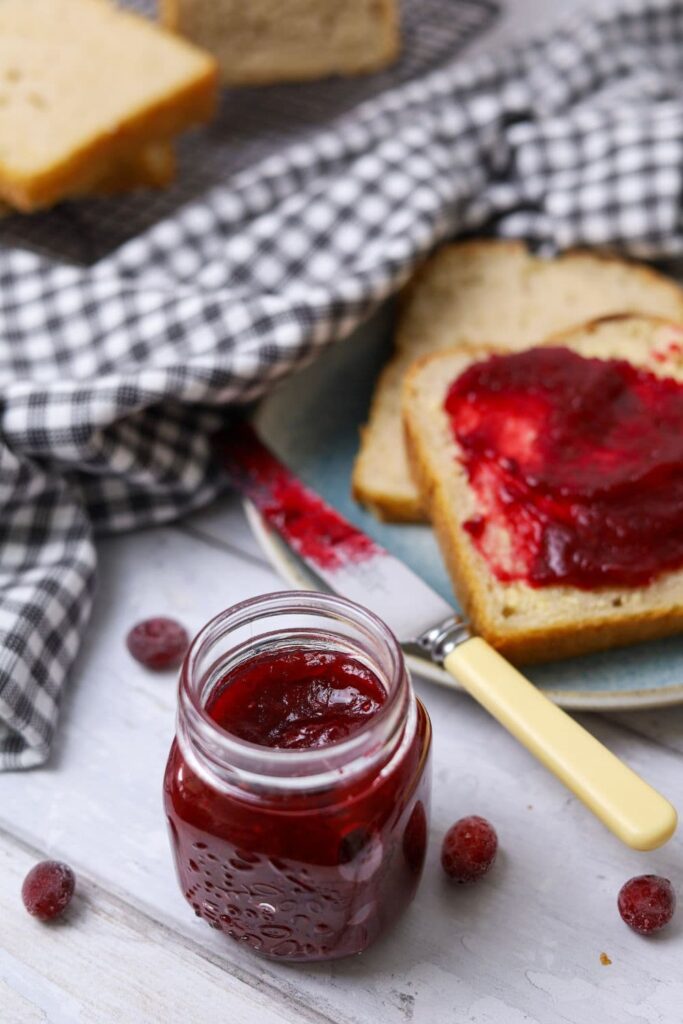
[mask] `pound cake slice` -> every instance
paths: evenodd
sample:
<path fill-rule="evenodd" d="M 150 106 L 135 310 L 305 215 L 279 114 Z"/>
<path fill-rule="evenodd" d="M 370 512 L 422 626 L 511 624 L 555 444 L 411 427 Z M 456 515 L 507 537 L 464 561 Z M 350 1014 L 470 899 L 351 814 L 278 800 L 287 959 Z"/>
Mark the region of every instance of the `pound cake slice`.
<path fill-rule="evenodd" d="M 551 260 L 533 257 L 522 243 L 513 241 L 478 240 L 444 246 L 423 265 L 402 296 L 395 342 L 395 353 L 378 380 L 353 473 L 353 496 L 382 519 L 398 521 L 422 521 L 426 516 L 406 456 L 400 412 L 402 379 L 414 360 L 424 354 L 464 344 L 490 343 L 513 350 L 540 343 L 544 338 L 596 318 L 621 313 L 642 313 L 683 322 L 683 292 L 674 282 L 646 266 L 587 252 L 571 252 Z"/>
<path fill-rule="evenodd" d="M 424 504 L 428 508 L 456 593 L 476 632 L 516 663 L 550 660 L 683 632 L 683 327 L 651 317 L 629 316 L 599 320 L 556 337 L 539 347 L 511 354 L 485 346 L 463 347 L 419 359 L 404 382 L 403 405 L 408 452 Z"/>
<path fill-rule="evenodd" d="M 140 16 L 125 12 L 102 0 L 0 0 L 0 197 L 19 210 L 29 211 L 48 206 L 64 198 L 90 191 L 107 177 L 114 165 L 131 162 L 147 145 L 166 142 L 191 125 L 210 117 L 217 94 L 217 68 L 211 56 Z"/>
<path fill-rule="evenodd" d="M 224 82 L 232 85 L 265 84 L 288 81 L 301 81 L 335 75 L 353 75 L 375 71 L 386 66 L 396 58 L 399 48 L 398 0 L 242 0 L 161 0 L 163 21 L 217 56 Z"/>

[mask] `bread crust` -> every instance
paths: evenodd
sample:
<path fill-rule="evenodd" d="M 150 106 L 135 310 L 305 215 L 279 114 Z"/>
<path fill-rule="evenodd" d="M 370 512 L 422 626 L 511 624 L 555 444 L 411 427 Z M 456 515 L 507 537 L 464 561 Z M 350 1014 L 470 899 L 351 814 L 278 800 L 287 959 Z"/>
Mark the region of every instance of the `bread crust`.
<path fill-rule="evenodd" d="M 369 508 L 381 519 L 400 522 L 428 522 L 429 516 L 407 471 L 403 473 L 399 486 L 394 483 L 390 485 L 376 472 L 373 453 L 382 424 L 386 425 L 385 407 L 390 399 L 396 377 L 402 375 L 412 361 L 410 351 L 414 346 L 415 324 L 411 322 L 411 315 L 422 292 L 430 287 L 442 263 L 454 258 L 470 261 L 503 254 L 513 261 L 529 257 L 526 244 L 517 240 L 474 239 L 444 246 L 424 260 L 399 296 L 394 354 L 381 372 L 374 390 L 366 424 L 361 433 L 361 442 L 352 473 L 352 492 L 355 500 Z M 637 281 L 643 289 L 651 289 L 658 297 L 667 296 L 677 316 L 683 323 L 683 292 L 676 283 L 650 267 L 607 252 L 576 248 L 562 254 L 553 261 L 556 266 L 585 264 L 588 275 L 597 266 L 618 269 L 628 268 L 629 282 Z M 401 446 L 403 442 L 398 423 L 395 429 L 394 445 Z M 629 297 L 625 295 L 623 312 L 640 312 L 628 307 Z M 528 343 L 541 343 L 540 337 Z M 483 343 L 486 339 L 475 339 Z"/>
<path fill-rule="evenodd" d="M 206 74 L 175 96 L 168 97 L 140 113 L 112 132 L 104 133 L 43 172 L 27 177 L 18 177 L 0 167 L 0 197 L 22 212 L 31 212 L 51 206 L 63 198 L 92 191 L 100 181 L 106 179 L 113 164 L 134 161 L 142 148 L 151 142 L 165 143 L 190 125 L 210 118 L 215 108 L 217 78 L 215 70 L 207 70 Z"/>
<path fill-rule="evenodd" d="M 107 168 L 103 178 L 93 184 L 89 194 L 104 195 L 113 195 L 144 187 L 153 188 L 164 188 L 174 180 L 176 163 L 174 151 L 170 143 L 158 143 L 160 144 L 147 146 L 138 154 L 125 160 L 116 162 Z"/>
<path fill-rule="evenodd" d="M 172 31 L 179 31 L 180 17 L 180 0 L 159 0 L 159 20 L 164 26 Z"/>
<path fill-rule="evenodd" d="M 424 503 L 429 513 L 458 601 L 476 631 L 509 660 L 521 664 L 551 661 L 668 636 L 683 632 L 683 571 L 662 574 L 655 583 L 670 579 L 681 583 L 676 588 L 677 596 L 662 606 L 631 608 L 623 598 L 636 590 L 645 595 L 650 588 L 605 588 L 600 592 L 610 598 L 611 608 L 602 611 L 591 604 L 591 591 L 585 592 L 586 613 L 568 615 L 564 621 L 519 628 L 492 615 L 488 590 L 494 588 L 504 609 L 506 592 L 521 588 L 558 607 L 575 588 L 555 586 L 535 589 L 519 583 L 511 585 L 497 580 L 461 525 L 461 516 L 454 510 L 446 476 L 441 473 L 419 419 L 419 378 L 425 367 L 449 354 L 441 352 L 419 358 L 406 376 L 403 391 L 404 431 L 410 463 Z M 582 331 L 590 336 L 607 325 L 647 320 L 653 325 L 682 332 L 680 326 L 659 318 L 613 316 L 589 322 Z M 489 346 L 472 346 L 465 357 L 472 363 L 501 349 Z M 571 344 L 578 332 L 573 330 L 555 335 L 544 343 L 550 345 Z"/>

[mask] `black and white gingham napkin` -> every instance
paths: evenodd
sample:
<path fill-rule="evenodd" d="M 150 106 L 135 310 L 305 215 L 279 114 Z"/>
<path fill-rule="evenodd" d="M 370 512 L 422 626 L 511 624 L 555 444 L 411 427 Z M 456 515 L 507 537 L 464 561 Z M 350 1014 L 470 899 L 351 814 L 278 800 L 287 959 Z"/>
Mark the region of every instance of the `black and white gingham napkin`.
<path fill-rule="evenodd" d="M 311 129 L 319 115 L 299 118 L 298 140 L 183 204 L 140 232 L 131 201 L 86 204 L 31 221 L 24 237 L 51 257 L 7 245 L 0 255 L 0 767 L 25 767 L 45 761 L 56 720 L 59 695 L 88 617 L 95 574 L 93 534 L 170 520 L 210 500 L 217 493 L 216 475 L 210 471 L 208 438 L 225 406 L 248 402 L 345 333 L 404 281 L 416 261 L 438 241 L 459 232 L 490 229 L 503 236 L 522 236 L 548 250 L 579 244 L 612 245 L 645 257 L 683 253 L 683 4 L 678 0 L 615 0 L 575 15 L 545 40 L 497 56 L 464 63 L 440 53 L 429 70 L 400 79 L 324 128 Z M 492 8 L 475 0 L 425 0 L 447 20 L 453 52 L 456 40 L 486 20 Z M 73 236 L 87 241 L 81 267 L 54 256 Z M 245 96 L 291 126 L 286 99 L 276 112 L 277 89 L 260 102 L 251 89 Z M 119 245 L 110 225 L 135 224 L 135 235 Z M 13 217 L 0 232 L 7 241 L 19 230 Z M 265 121 L 249 145 L 271 135 Z M 99 251 L 100 223 L 111 252 Z M 305 92 L 282 90 L 305 106 Z M 239 113 L 237 93 L 225 102 Z"/>

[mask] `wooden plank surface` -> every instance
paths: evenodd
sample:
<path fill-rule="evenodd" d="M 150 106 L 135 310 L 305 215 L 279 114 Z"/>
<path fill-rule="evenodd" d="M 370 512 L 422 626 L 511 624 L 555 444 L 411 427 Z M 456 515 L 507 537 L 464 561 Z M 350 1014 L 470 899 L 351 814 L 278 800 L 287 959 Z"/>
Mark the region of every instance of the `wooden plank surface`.
<path fill-rule="evenodd" d="M 66 858 L 93 888 L 82 914 L 58 932 L 74 943 L 59 964 L 82 975 L 78 943 L 96 944 L 104 960 L 119 956 L 122 929 L 145 935 L 168 966 L 168 988 L 186 991 L 188 963 L 197 958 L 191 991 L 213 993 L 214 978 L 206 961 L 225 973 L 221 1012 L 241 1012 L 249 1022 L 269 1021 L 267 1009 L 246 1000 L 245 988 L 278 995 L 283 1021 L 298 1013 L 346 1024 L 417 1022 L 579 1024 L 668 1023 L 683 994 L 680 967 L 683 941 L 678 923 L 667 936 L 649 942 L 629 932 L 616 914 L 616 892 L 627 876 L 647 870 L 680 879 L 680 839 L 648 856 L 624 849 L 488 717 L 466 697 L 417 680 L 416 685 L 435 722 L 434 803 L 427 870 L 415 904 L 393 932 L 362 957 L 329 965 L 287 967 L 259 960 L 200 923 L 182 899 L 174 879 L 160 799 L 160 785 L 175 715 L 175 678 L 149 674 L 129 658 L 123 644 L 126 631 L 140 616 L 167 611 L 195 629 L 217 610 L 237 600 L 281 585 L 254 549 L 236 502 L 225 500 L 210 513 L 230 524 L 230 543 L 206 537 L 206 513 L 186 526 L 144 532 L 102 543 L 100 589 L 93 624 L 68 693 L 54 759 L 45 770 L 0 776 L 0 828 L 16 839 L 0 841 L 0 850 L 21 867 L 0 872 L 0 911 L 4 922 L 0 939 L 0 977 L 15 1003 L 1 1024 L 22 1024 L 37 1005 L 51 1022 L 91 1020 L 89 1004 L 63 981 L 69 1017 L 54 1016 L 60 973 L 52 971 L 52 932 L 24 918 L 18 903 L 18 883 L 25 864 L 6 844 L 21 841 L 37 852 Z M 582 720 L 649 779 L 674 798 L 679 794 L 683 768 L 681 711 L 622 715 L 619 723 L 588 715 Z M 474 812 L 489 816 L 500 832 L 502 854 L 487 882 L 468 890 L 448 886 L 437 867 L 440 837 L 455 817 Z M 149 973 L 148 961 L 131 959 L 108 983 L 135 1007 L 138 987 Z M 106 923 L 112 905 L 118 916 L 109 936 Z M 613 959 L 610 967 L 599 963 L 603 950 Z M 187 1024 L 207 1019 L 197 1010 Z M 165 1020 L 166 1003 L 154 1009 Z"/>
<path fill-rule="evenodd" d="M 281 1022 L 324 1024 L 325 1018 L 294 1003 L 284 1006 L 279 994 L 230 976 L 202 948 L 167 931 L 158 921 L 133 909 L 81 874 L 73 903 L 63 920 L 46 925 L 17 910 L 18 895 L 23 877 L 35 861 L 38 851 L 20 844 L 5 833 L 0 835 L 0 871 L 4 880 L 0 890 L 0 913 L 4 953 L 0 962 L 0 1020 L 5 1024 L 29 1024 L 48 1021 L 52 1024 L 125 1024 L 185 1024 L 194 1020 L 212 1024 L 224 1023 L 228 1004 L 231 1024 L 277 1024 Z"/>

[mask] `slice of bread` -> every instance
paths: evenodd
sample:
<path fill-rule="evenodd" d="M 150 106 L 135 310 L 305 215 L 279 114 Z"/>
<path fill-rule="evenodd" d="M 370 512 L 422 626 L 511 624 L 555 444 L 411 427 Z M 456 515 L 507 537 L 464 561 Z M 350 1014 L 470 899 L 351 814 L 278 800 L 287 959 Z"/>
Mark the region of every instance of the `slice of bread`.
<path fill-rule="evenodd" d="M 495 348 L 464 347 L 421 358 L 410 371 L 403 385 L 403 405 L 408 453 L 420 491 L 429 510 L 457 597 L 477 632 L 506 656 L 517 662 L 547 661 L 683 631 L 683 571 L 666 572 L 644 587 L 608 587 L 588 591 L 569 586 L 532 587 L 523 582 L 500 582 L 462 525 L 478 513 L 476 494 L 470 486 L 443 405 L 450 384 L 472 363 L 487 357 Z M 599 320 L 549 340 L 548 344 L 563 345 L 586 357 L 625 359 L 656 374 L 683 381 L 683 327 L 651 317 L 627 316 Z"/>
<path fill-rule="evenodd" d="M 466 343 L 490 343 L 510 349 L 526 347 L 591 319 L 624 312 L 649 314 L 683 322 L 683 292 L 675 283 L 648 267 L 586 252 L 572 252 L 551 260 L 535 258 L 521 242 L 476 240 L 443 247 L 425 263 L 403 294 L 395 342 L 395 353 L 377 382 L 367 424 L 362 430 L 360 450 L 354 468 L 352 484 L 354 497 L 385 520 L 420 521 L 426 518 L 417 489 L 411 477 L 403 439 L 400 408 L 403 375 L 418 356 Z"/>
<path fill-rule="evenodd" d="M 142 188 L 164 188 L 172 182 L 175 176 L 175 156 L 172 146 L 166 143 L 149 144 L 139 153 L 113 164 L 105 169 L 100 180 L 92 183 L 82 195 L 99 196 L 109 196 L 130 192 Z M 0 217 L 5 217 L 17 211 L 5 203 L 0 202 Z"/>
<path fill-rule="evenodd" d="M 333 75 L 352 75 L 370 72 L 385 67 L 398 56 L 399 34 L 397 0 L 236 0 L 162 0 L 162 18 L 166 24 L 215 54 L 219 62 L 224 83 L 235 85 L 262 84 L 315 79 Z"/>
<path fill-rule="evenodd" d="M 166 142 L 191 125 L 210 117 L 217 95 L 217 69 L 212 57 L 144 18 L 118 9 L 102 0 L 0 0 L 0 197 L 19 210 L 29 211 L 51 205 L 61 199 L 89 191 L 105 179 L 111 167 L 134 159 L 150 143 Z"/>

